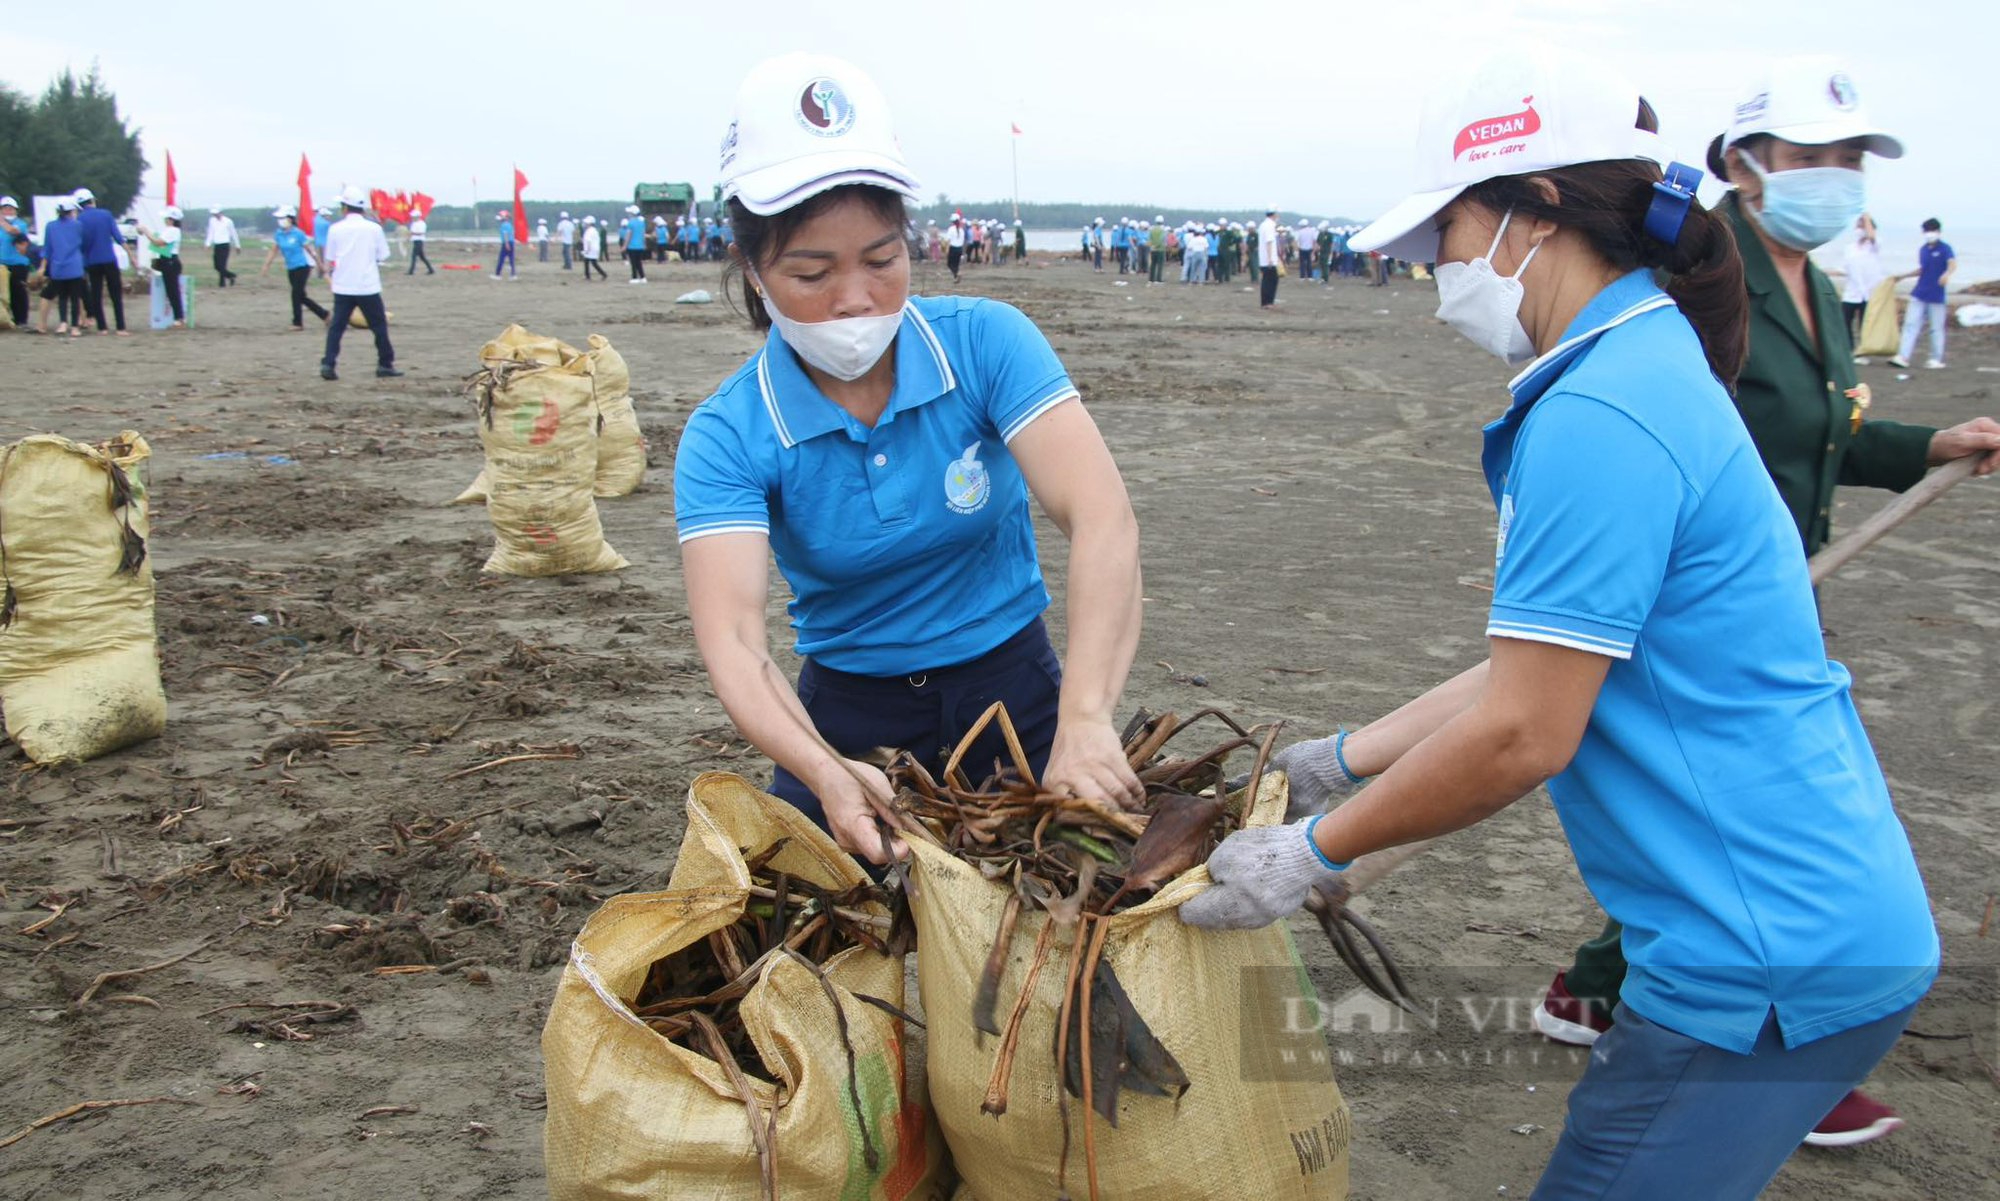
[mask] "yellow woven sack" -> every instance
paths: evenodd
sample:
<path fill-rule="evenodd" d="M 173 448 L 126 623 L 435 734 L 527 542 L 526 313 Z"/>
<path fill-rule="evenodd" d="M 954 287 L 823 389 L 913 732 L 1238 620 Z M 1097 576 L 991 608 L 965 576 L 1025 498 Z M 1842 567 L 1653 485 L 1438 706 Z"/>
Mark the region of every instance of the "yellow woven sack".
<path fill-rule="evenodd" d="M 1247 932 L 1213 932 L 1183 926 L 1175 910 L 1208 883 L 1206 867 L 1197 867 L 1171 881 L 1146 903 L 1112 916 L 1104 950 L 1132 1003 L 1193 1083 L 1180 1099 L 1121 1093 L 1117 1128 L 1091 1115 L 1101 1198 L 1335 1199 L 1347 1196 L 1351 1117 L 1335 1082 L 1322 1033 L 1284 1029 L 1288 1011 L 1273 994 L 1311 998 L 1311 986 L 1284 924 Z M 970 1022 L 975 993 L 1009 890 L 935 845 L 913 838 L 913 906 L 918 925 L 918 976 L 926 1022 L 930 1097 L 967 1194 L 990 1199 L 1055 1197 L 1064 1137 L 1057 1105 L 1060 1074 L 1052 1052 L 1065 984 L 1069 931 L 1058 930 L 1022 1023 L 1005 1114 L 995 1117 L 980 1112 L 1000 1040 L 980 1035 Z M 998 994 L 1003 1018 L 1015 1003 L 1046 913 L 1022 911 Z M 1082 1101 L 1071 1097 L 1067 1195 L 1087 1196 Z M 1259 791 L 1250 825 L 1282 821 L 1286 789 L 1274 774 Z"/>
<path fill-rule="evenodd" d="M 646 467 L 646 446 L 629 393 L 629 371 L 624 360 L 605 337 L 593 333 L 587 338 L 588 356 L 592 361 L 599 415 L 599 446 L 594 492 L 598 498 L 622 497 L 640 488 Z"/>
<path fill-rule="evenodd" d="M 628 1007 L 654 962 L 737 920 L 749 898 L 746 858 L 788 837 L 770 867 L 838 891 L 865 879 L 857 865 L 801 813 L 735 775 L 708 772 L 693 781 L 687 804 L 687 831 L 667 892 L 612 898 L 589 919 L 574 944 L 541 1040 L 546 1082 L 545 1161 L 551 1201 L 757 1198 L 761 1171 L 745 1105 L 720 1064 L 659 1036 Z M 777 1192 L 788 1201 L 932 1201 L 946 1196 L 947 1159 L 926 1101 L 922 1071 L 909 1064 L 909 1034 L 901 1020 L 854 997 L 857 993 L 904 1005 L 903 962 L 856 946 L 826 963 L 855 1054 L 860 1113 L 851 1100 L 845 1054 L 832 1001 L 814 975 L 787 957 L 771 959 L 739 1009 L 770 1081 L 752 1080 L 760 1122 L 774 1116 Z M 868 1168 L 864 1145 L 873 1147 L 877 1166 Z"/>
<path fill-rule="evenodd" d="M 496 535 L 496 545 L 483 570 L 529 577 L 618 570 L 629 564 L 606 543 L 592 493 L 597 465 L 596 411 L 591 361 L 552 339 L 509 338 L 520 327 L 511 327 L 482 351 L 482 368 L 473 380 L 480 415 L 479 434 L 486 456 L 487 510 Z"/>
<path fill-rule="evenodd" d="M 1899 349 L 1900 325 L 1896 289 L 1897 279 L 1893 277 L 1886 279 L 1871 292 L 1864 313 L 1860 342 L 1855 348 L 1855 354 L 1863 356 L 1893 357 Z"/>
<path fill-rule="evenodd" d="M 146 496 L 138 469 L 151 452 L 137 432 L 126 431 L 110 442 L 96 447 L 49 435 L 30 436 L 0 452 L 0 574 L 5 590 L 0 606 L 0 698 L 8 735 L 37 763 L 87 760 L 162 734 L 167 716 L 156 644 L 153 580 L 146 542 L 149 532 Z"/>

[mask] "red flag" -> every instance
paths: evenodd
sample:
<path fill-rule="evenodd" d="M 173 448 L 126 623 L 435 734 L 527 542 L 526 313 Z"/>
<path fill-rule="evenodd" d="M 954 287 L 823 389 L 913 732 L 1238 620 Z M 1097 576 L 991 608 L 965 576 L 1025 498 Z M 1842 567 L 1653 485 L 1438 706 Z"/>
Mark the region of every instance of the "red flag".
<path fill-rule="evenodd" d="M 377 214 L 378 218 L 390 219 L 391 197 L 384 191 L 378 188 L 370 190 L 369 199 L 371 209 Z"/>
<path fill-rule="evenodd" d="M 165 204 L 173 207 L 177 202 L 177 177 L 170 151 L 166 153 L 165 180 Z"/>
<path fill-rule="evenodd" d="M 412 195 L 411 204 L 412 212 L 421 217 L 427 218 L 435 202 L 433 198 L 419 191 Z"/>
<path fill-rule="evenodd" d="M 407 225 L 411 218 L 411 201 L 406 191 L 400 189 L 391 200 L 392 211 L 394 215 L 394 220 Z"/>
<path fill-rule="evenodd" d="M 523 246 L 529 241 L 522 193 L 529 183 L 527 177 L 516 168 L 514 174 L 513 220 L 515 241 Z"/>
<path fill-rule="evenodd" d="M 1016 122 L 1015 124 L 1012 124 L 1012 131 L 1013 135 L 1018 136 L 1022 135 L 1023 131 Z"/>
<path fill-rule="evenodd" d="M 310 190 L 311 169 L 306 156 L 302 153 L 297 179 L 299 194 L 297 226 L 309 236 L 315 232 L 315 215 L 312 205 Z"/>

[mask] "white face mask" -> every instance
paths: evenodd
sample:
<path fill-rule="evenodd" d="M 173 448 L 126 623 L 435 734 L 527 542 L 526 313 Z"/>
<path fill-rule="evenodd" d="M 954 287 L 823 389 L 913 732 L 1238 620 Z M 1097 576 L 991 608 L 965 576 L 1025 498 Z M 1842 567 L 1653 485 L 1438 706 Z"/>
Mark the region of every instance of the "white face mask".
<path fill-rule="evenodd" d="M 814 323 L 797 322 L 783 315 L 772 300 L 759 277 L 752 271 L 751 277 L 758 287 L 766 310 L 783 340 L 806 363 L 840 380 L 850 382 L 861 377 L 874 367 L 893 342 L 902 322 L 902 310 L 880 316 L 837 319 Z"/>
<path fill-rule="evenodd" d="M 1487 254 L 1468 263 L 1438 263 L 1434 272 L 1441 300 L 1436 315 L 1476 345 L 1514 365 L 1534 357 L 1535 348 L 1518 315 L 1525 292 L 1519 279 L 1539 249 L 1539 244 L 1532 248 L 1511 277 L 1498 276 L 1490 258 L 1499 245 L 1512 214 L 1511 208 L 1504 217 Z"/>
<path fill-rule="evenodd" d="M 1935 244 L 1941 240 L 1941 233 L 1934 231 L 1926 231 L 1923 235 L 1924 241 L 1928 244 Z"/>

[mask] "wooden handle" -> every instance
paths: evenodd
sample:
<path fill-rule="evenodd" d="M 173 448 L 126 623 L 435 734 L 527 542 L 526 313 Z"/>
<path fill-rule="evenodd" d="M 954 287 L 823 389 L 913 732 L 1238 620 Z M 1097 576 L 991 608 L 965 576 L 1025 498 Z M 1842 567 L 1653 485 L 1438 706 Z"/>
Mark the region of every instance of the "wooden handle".
<path fill-rule="evenodd" d="M 1955 459 L 1932 472 L 1853 531 L 1824 548 L 1809 560 L 1810 581 L 1817 586 L 1867 547 L 1907 520 L 1952 487 L 1970 476 L 1982 455 L 1974 454 Z"/>

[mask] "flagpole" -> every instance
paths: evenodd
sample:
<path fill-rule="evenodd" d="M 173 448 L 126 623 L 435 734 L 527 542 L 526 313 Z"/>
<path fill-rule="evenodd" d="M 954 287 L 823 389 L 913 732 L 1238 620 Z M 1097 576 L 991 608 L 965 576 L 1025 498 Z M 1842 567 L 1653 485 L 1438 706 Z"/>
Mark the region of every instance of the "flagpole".
<path fill-rule="evenodd" d="M 1018 140 L 1019 136 L 1017 131 L 1010 139 L 1010 147 L 1012 151 L 1013 169 L 1013 216 L 1015 220 L 1019 221 L 1018 146 Z"/>
<path fill-rule="evenodd" d="M 479 203 L 477 199 L 477 179 L 474 175 L 471 180 L 472 186 L 472 202 L 471 209 L 472 229 L 477 230 L 479 222 L 478 216 L 479 208 Z"/>

